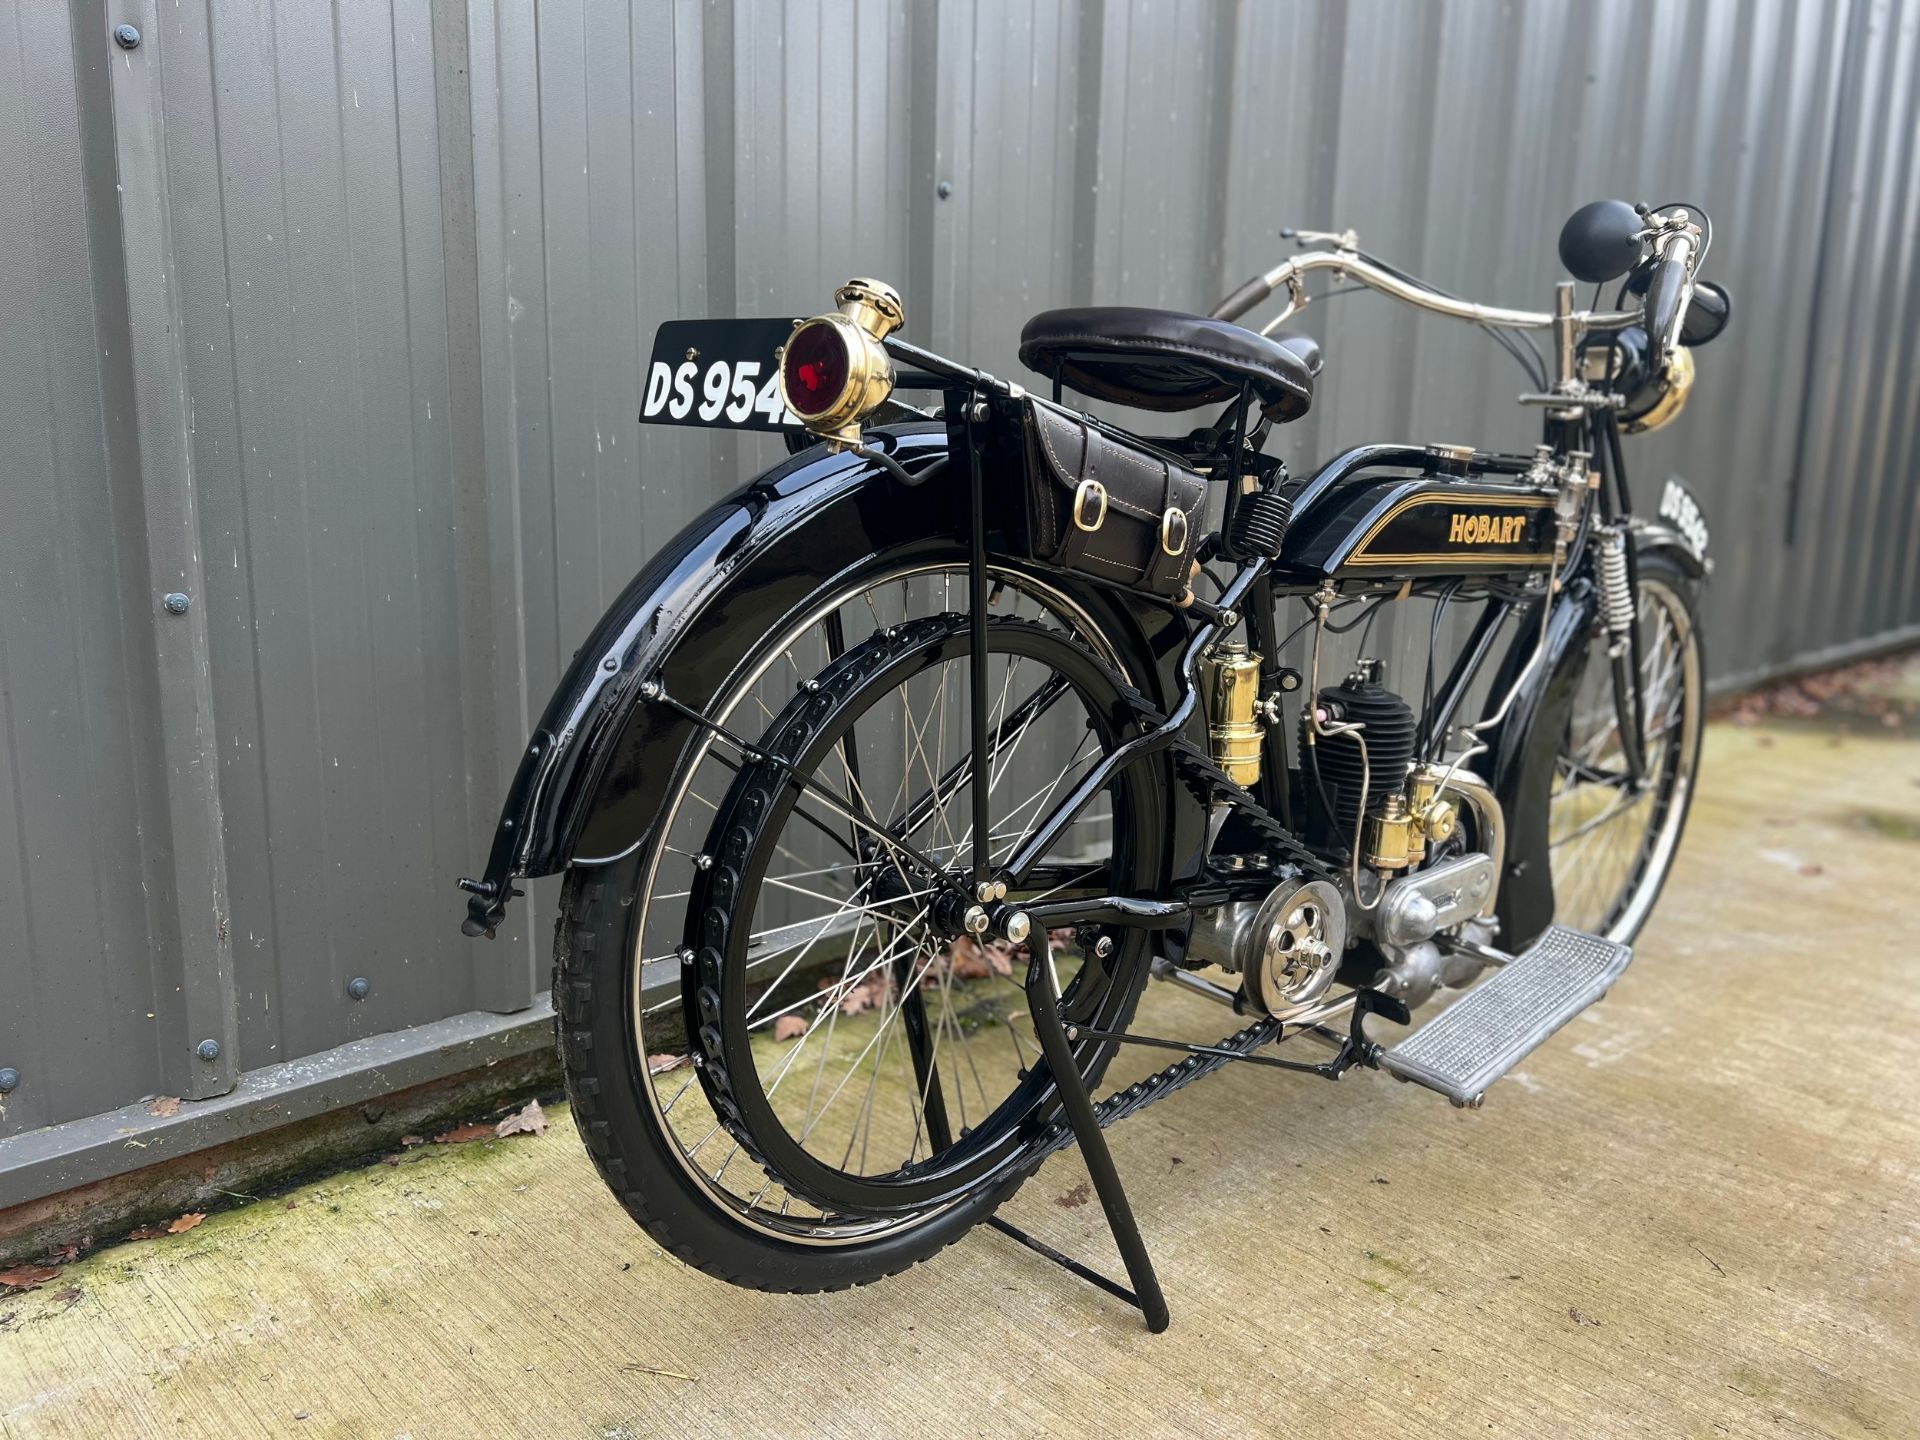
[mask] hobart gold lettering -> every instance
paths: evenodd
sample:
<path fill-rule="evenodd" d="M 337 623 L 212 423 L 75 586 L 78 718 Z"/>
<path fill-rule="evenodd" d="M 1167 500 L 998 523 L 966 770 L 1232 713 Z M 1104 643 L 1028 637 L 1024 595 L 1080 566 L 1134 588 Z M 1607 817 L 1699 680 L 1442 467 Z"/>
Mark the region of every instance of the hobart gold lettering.
<path fill-rule="evenodd" d="M 1450 520 L 1448 542 L 1460 544 L 1511 544 L 1521 539 L 1525 520 L 1523 515 L 1498 516 L 1489 514 L 1455 513 Z"/>

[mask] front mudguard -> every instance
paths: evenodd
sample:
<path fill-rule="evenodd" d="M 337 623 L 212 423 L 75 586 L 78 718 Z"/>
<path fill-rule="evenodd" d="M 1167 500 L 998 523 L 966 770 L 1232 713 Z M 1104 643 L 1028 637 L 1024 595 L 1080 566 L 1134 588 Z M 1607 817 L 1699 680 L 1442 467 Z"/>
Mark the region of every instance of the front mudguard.
<path fill-rule="evenodd" d="M 1548 845 L 1552 779 L 1588 655 L 1588 639 L 1595 621 L 1598 596 L 1585 575 L 1571 578 L 1557 597 L 1547 625 L 1547 654 L 1527 679 L 1489 743 L 1486 775 L 1500 804 L 1504 822 L 1504 873 L 1500 876 L 1497 909 L 1500 944 L 1511 953 L 1521 953 L 1552 922 L 1556 907 Z M 1516 636 L 1490 689 L 1488 707 L 1497 706 L 1508 694 L 1539 641 L 1535 624 L 1524 624 Z"/>
<path fill-rule="evenodd" d="M 1554 769 L 1589 653 L 1588 641 L 1596 621 L 1598 598 L 1593 582 L 1583 574 L 1570 579 L 1557 598 L 1548 626 L 1547 653 L 1543 665 L 1530 677 L 1491 739 L 1486 774 L 1501 805 L 1505 824 L 1505 873 L 1501 876 L 1497 910 L 1502 947 L 1515 954 L 1526 948 L 1553 921 L 1556 905 L 1549 855 L 1549 819 Z M 1709 574 L 1703 522 L 1685 527 L 1662 519 L 1635 522 L 1631 530 L 1637 555 L 1669 554 L 1691 579 L 1703 583 Z M 1531 655 L 1539 633 L 1529 624 L 1516 635 L 1489 693 L 1489 712 L 1505 697 Z M 1699 513 L 1682 481 L 1669 480 L 1667 508 L 1678 486 L 1695 518 Z"/>
<path fill-rule="evenodd" d="M 677 700 L 702 713 L 784 619 L 863 570 L 924 557 L 928 563 L 965 563 L 968 496 L 963 477 L 946 466 L 947 431 L 935 422 L 872 430 L 868 440 L 912 475 L 910 483 L 871 459 L 815 447 L 796 454 L 698 517 L 647 564 L 605 614 L 564 674 L 526 748 L 503 806 L 483 878 L 461 883 L 472 894 L 463 928 L 470 935 L 489 933 L 499 924 L 517 879 L 556 873 L 574 863 L 604 863 L 629 853 L 651 835 L 695 726 L 667 706 L 642 704 L 641 683 L 653 679 Z M 1051 575 L 1106 630 L 1138 686 L 1156 703 L 1165 705 L 1187 629 L 1184 620 L 1110 590 Z M 989 551 L 1005 548 L 990 532 Z"/>

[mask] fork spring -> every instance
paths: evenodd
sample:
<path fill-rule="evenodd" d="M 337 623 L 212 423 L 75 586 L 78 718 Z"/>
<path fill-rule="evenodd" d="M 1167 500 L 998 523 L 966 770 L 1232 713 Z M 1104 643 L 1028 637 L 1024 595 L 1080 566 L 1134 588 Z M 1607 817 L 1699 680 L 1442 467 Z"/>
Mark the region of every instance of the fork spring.
<path fill-rule="evenodd" d="M 1610 654 L 1617 657 L 1629 644 L 1634 614 L 1634 607 L 1626 556 L 1626 535 L 1622 529 L 1613 528 L 1600 537 L 1597 559 L 1601 617 L 1610 638 Z"/>

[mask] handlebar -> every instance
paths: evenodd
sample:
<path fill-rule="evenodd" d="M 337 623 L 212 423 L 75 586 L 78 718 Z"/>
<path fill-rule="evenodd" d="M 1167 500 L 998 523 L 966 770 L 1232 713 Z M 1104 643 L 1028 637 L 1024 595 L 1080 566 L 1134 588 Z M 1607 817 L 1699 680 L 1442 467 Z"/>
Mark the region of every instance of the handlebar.
<path fill-rule="evenodd" d="M 1360 252 L 1352 234 L 1299 234 L 1300 241 L 1332 242 L 1335 247 L 1298 254 L 1240 286 L 1215 306 L 1210 317 L 1233 322 L 1284 289 L 1287 303 L 1258 332 L 1269 336 L 1310 302 L 1303 280 L 1311 273 L 1325 270 L 1428 312 L 1499 330 L 1552 331 L 1557 359 L 1555 391 L 1580 388 L 1572 368 L 1579 338 L 1595 332 L 1613 332 L 1644 324 L 1652 340 L 1656 369 L 1661 369 L 1677 348 L 1693 288 L 1692 270 L 1700 255 L 1699 231 L 1681 208 L 1664 215 L 1641 208 L 1658 262 L 1653 271 L 1643 307 L 1625 311 L 1575 310 L 1571 282 L 1561 284 L 1555 311 L 1532 311 L 1480 304 L 1447 295 Z"/>
<path fill-rule="evenodd" d="M 1212 319 L 1235 320 L 1283 288 L 1289 292 L 1288 303 L 1280 313 L 1262 327 L 1260 334 L 1270 334 L 1292 317 L 1308 302 L 1302 278 L 1313 271 L 1328 270 L 1424 310 L 1476 324 L 1516 330 L 1550 330 L 1555 322 L 1555 314 L 1484 305 L 1450 297 L 1384 269 L 1350 250 L 1311 251 L 1291 258 L 1240 286 L 1210 312 Z M 1572 318 L 1581 330 L 1618 329 L 1641 321 L 1639 311 L 1576 311 Z"/>

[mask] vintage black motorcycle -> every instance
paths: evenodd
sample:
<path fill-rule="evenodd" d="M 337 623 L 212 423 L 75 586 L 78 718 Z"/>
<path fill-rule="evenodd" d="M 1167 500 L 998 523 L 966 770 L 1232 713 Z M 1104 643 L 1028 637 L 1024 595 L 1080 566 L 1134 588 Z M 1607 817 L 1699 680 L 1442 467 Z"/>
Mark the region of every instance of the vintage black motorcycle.
<path fill-rule="evenodd" d="M 659 330 L 641 420 L 788 431 L 791 456 L 693 522 L 643 569 L 580 650 L 522 757 L 483 879 L 471 880 L 467 934 L 492 934 L 520 878 L 566 871 L 551 997 L 575 1120 L 606 1183 L 663 1247 L 720 1279 L 774 1291 L 834 1290 L 903 1269 L 985 1220 L 1048 1253 L 993 1213 L 1050 1152 L 1080 1143 L 1133 1280 L 1133 1293 L 1053 1255 L 1166 1324 L 1166 1311 L 1101 1129 L 1215 1069 L 1237 1061 L 1332 1077 L 1370 1066 L 1475 1107 L 1490 1085 L 1618 979 L 1674 860 L 1693 790 L 1704 716 L 1698 593 L 1708 571 L 1705 524 L 1684 483 L 1668 480 L 1655 516 L 1633 511 L 1620 437 L 1670 422 L 1693 384 L 1693 351 L 1726 325 L 1727 293 L 1694 277 L 1712 232 L 1700 208 L 1605 201 L 1577 212 L 1560 237 L 1563 264 L 1615 307 L 1578 309 L 1571 281 L 1544 314 L 1467 303 L 1369 256 L 1351 235 L 1299 235 L 1300 252 L 1200 316 L 1123 307 L 1047 311 L 1024 328 L 1019 359 L 1052 382 L 1051 400 L 903 341 L 901 299 L 885 283 L 855 279 L 814 319 L 676 321 Z M 1544 439 L 1525 456 L 1440 444 L 1365 444 L 1298 479 L 1262 448 L 1272 428 L 1307 413 L 1322 360 L 1314 340 L 1281 331 L 1317 272 L 1489 329 L 1534 372 Z M 1323 674 L 1323 652 L 1385 605 L 1413 605 L 1434 638 L 1422 675 L 1391 676 L 1368 658 Z M 1240 1028 L 1208 1044 L 1132 1029 L 1149 977 L 1219 1001 Z M 1180 435 L 1138 434 L 1062 403 L 1063 392 L 1157 413 L 1221 407 L 1211 423 Z M 1121 1045 L 1172 1052 L 1169 1066 L 1096 1102 L 1090 1095 Z M 1413 1008 L 1488 977 L 1397 1044 Z M 1232 322 L 1282 292 L 1284 311 L 1258 332 Z"/>

